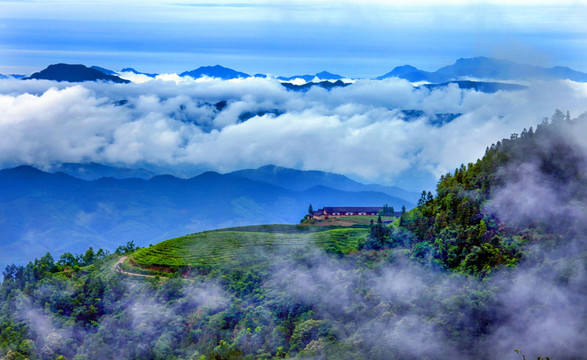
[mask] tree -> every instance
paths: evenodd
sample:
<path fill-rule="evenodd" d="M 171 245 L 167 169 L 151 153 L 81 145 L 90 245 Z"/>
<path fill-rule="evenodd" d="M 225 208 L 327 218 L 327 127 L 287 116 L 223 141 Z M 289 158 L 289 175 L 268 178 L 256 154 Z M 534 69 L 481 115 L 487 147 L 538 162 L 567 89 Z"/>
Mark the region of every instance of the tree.
<path fill-rule="evenodd" d="M 557 109 L 556 110 L 551 119 L 551 123 L 556 125 L 557 124 L 563 123 L 565 119 L 565 115 L 564 114 L 561 110 Z"/>
<path fill-rule="evenodd" d="M 110 254 L 108 250 L 104 250 L 100 248 L 96 253 L 96 260 L 100 261 L 104 259 Z"/>
<path fill-rule="evenodd" d="M 311 215 L 312 215 L 314 211 L 313 210 L 312 204 L 310 204 L 308 209 L 308 213 Z"/>
<path fill-rule="evenodd" d="M 95 252 L 94 251 L 92 247 L 89 247 L 89 248 L 86 252 L 82 258 L 83 266 L 87 266 L 92 264 L 95 262 L 96 258 Z"/>
<path fill-rule="evenodd" d="M 388 238 L 390 234 L 390 229 L 384 226 L 381 216 L 378 217 L 376 224 L 371 223 L 370 232 L 365 246 L 369 249 L 375 249 L 377 250 L 383 248 L 387 242 Z"/>
<path fill-rule="evenodd" d="M 120 255 L 124 255 L 132 253 L 139 249 L 139 247 L 135 246 L 134 241 L 130 240 L 126 245 L 122 245 L 116 248 L 115 253 L 115 254 Z"/>
<path fill-rule="evenodd" d="M 424 189 L 421 194 L 420 198 L 417 203 L 418 208 L 419 207 L 423 205 L 426 201 L 426 192 Z"/>
<path fill-rule="evenodd" d="M 57 264 L 61 266 L 65 266 L 73 268 L 75 265 L 79 265 L 79 256 L 75 256 L 71 253 L 69 252 L 65 252 L 67 253 L 62 254 L 59 259 L 57 263 Z"/>

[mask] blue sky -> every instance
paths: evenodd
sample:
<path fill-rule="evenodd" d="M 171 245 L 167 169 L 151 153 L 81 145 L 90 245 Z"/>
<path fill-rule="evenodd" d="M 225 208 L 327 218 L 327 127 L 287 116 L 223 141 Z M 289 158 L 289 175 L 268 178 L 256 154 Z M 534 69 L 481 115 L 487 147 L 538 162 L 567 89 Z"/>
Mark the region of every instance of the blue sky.
<path fill-rule="evenodd" d="M 63 0 L 59 1 L 0 1 L 0 73 L 31 73 L 56 62 L 79 63 L 102 66 L 116 70 L 129 66 L 148 72 L 180 72 L 201 66 L 219 64 L 250 73 L 258 72 L 287 75 L 325 70 L 355 77 L 373 77 L 388 72 L 395 66 L 409 63 L 425 70 L 434 70 L 461 57 L 492 56 L 547 66 L 563 65 L 587 72 L 587 27 L 583 24 L 587 15 L 587 5 L 583 2 L 513 1 L 451 2 L 411 1 L 200 1 L 91 1 Z"/>

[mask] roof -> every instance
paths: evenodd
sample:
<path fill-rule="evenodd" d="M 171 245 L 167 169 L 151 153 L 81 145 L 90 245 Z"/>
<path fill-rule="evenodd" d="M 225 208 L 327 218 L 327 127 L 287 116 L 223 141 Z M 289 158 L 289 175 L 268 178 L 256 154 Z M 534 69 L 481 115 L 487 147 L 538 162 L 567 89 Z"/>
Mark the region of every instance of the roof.
<path fill-rule="evenodd" d="M 337 212 L 342 213 L 347 212 L 351 212 L 355 213 L 360 212 L 373 213 L 377 213 L 382 210 L 382 207 L 324 207 L 324 210 L 328 213 L 332 213 Z"/>

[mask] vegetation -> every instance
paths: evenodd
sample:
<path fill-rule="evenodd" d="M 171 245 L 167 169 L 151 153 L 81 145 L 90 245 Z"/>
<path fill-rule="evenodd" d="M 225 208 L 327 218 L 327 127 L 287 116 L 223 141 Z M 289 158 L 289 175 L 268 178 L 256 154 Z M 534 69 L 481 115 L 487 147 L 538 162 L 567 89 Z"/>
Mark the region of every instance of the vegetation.
<path fill-rule="evenodd" d="M 313 359 L 388 359 L 503 358 L 521 347 L 529 357 L 546 354 L 558 359 L 580 359 L 585 337 L 585 309 L 580 302 L 587 294 L 584 284 L 585 224 L 574 206 L 585 206 L 587 184 L 581 167 L 584 162 L 563 140 L 562 134 L 572 132 L 579 122 L 557 112 L 552 120 L 491 146 L 479 162 L 462 166 L 439 180 L 436 196 L 424 191 L 417 208 L 403 214 L 389 227 L 381 216 L 370 219 L 372 224 L 352 227 L 300 225 L 268 225 L 232 228 L 189 235 L 139 249 L 131 242 L 117 248 L 114 254 L 89 248 L 83 255 L 63 254 L 56 262 L 50 253 L 23 266 L 7 266 L 0 289 L 0 358 L 7 359 L 276 359 L 291 357 Z M 528 175 L 511 169 L 528 169 L 528 162 L 535 171 L 530 174 L 556 192 L 557 201 L 517 213 L 513 222 L 506 191 Z M 132 273 L 152 273 L 154 278 L 126 275 L 116 270 L 122 255 L 129 256 L 121 268 Z"/>
<path fill-rule="evenodd" d="M 524 255 L 524 247 L 530 244 L 542 243 L 546 241 L 559 241 L 577 236 L 578 220 L 566 214 L 551 210 L 552 216 L 545 217 L 549 207 L 555 208 L 560 206 L 552 201 L 568 204 L 584 204 L 587 200 L 587 178 L 581 167 L 584 161 L 568 142 L 566 134 L 573 133 L 584 123 L 585 119 L 571 120 L 569 115 L 557 110 L 551 120 L 545 119 L 534 132 L 532 128 L 498 142 L 487 149 L 484 157 L 473 164 L 463 165 L 452 173 L 441 176 L 437 186 L 437 196 L 423 192 L 417 208 L 402 216 L 400 224 L 415 234 L 419 242 L 413 246 L 421 250 L 415 256 L 429 259 L 441 268 L 454 270 L 467 274 L 483 276 L 502 266 L 510 267 L 516 265 Z M 544 198 L 544 202 L 522 219 L 517 219 L 519 214 L 511 213 L 511 205 L 491 203 L 489 199 L 498 198 L 503 189 L 512 184 L 516 185 L 515 191 L 507 196 L 520 197 Z M 523 188 L 537 180 L 553 194 L 549 198 L 540 193 L 539 188 L 530 193 L 523 193 Z M 530 169 L 532 173 L 521 173 L 518 169 Z M 509 199 L 510 204 L 516 199 Z"/>
<path fill-rule="evenodd" d="M 195 234 L 175 239 L 168 240 L 151 247 L 138 250 L 131 257 L 131 262 L 144 269 L 156 269 L 167 268 L 187 275 L 188 272 L 207 273 L 220 267 L 233 266 L 233 267 L 266 266 L 273 262 L 273 258 L 280 256 L 287 251 L 317 246 L 329 253 L 346 254 L 356 251 L 367 230 L 350 228 L 329 230 L 314 232 L 305 231 L 304 227 L 294 232 L 294 227 L 266 226 L 265 232 L 255 231 L 212 231 Z M 256 227 L 248 230 L 264 230 Z"/>

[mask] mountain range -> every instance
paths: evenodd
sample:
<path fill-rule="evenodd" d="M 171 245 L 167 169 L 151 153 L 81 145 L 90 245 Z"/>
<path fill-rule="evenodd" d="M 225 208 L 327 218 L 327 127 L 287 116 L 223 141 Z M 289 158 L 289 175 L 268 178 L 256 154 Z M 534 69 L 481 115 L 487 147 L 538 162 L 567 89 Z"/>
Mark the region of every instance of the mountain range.
<path fill-rule="evenodd" d="M 344 191 L 358 192 L 363 191 L 372 191 L 379 192 L 414 203 L 419 199 L 420 193 L 410 191 L 394 186 L 384 186 L 376 184 L 362 184 L 343 175 L 315 170 L 298 170 L 269 164 L 255 169 L 246 169 L 230 172 L 224 175 L 230 175 L 270 184 L 294 191 L 304 191 L 317 186 L 322 186 Z M 142 168 L 136 169 L 117 167 L 92 162 L 88 163 L 63 163 L 55 166 L 51 169 L 50 173 L 63 173 L 76 178 L 89 181 L 97 180 L 106 177 L 118 179 L 136 178 L 146 180 L 157 176 L 157 172 Z M 446 114 L 436 114 L 440 116 Z M 452 114 L 456 116 L 461 114 Z"/>
<path fill-rule="evenodd" d="M 213 66 L 202 66 L 194 70 L 184 72 L 179 75 L 183 77 L 188 76 L 197 79 L 205 76 L 209 77 L 218 78 L 225 80 L 240 78 L 246 78 L 251 77 L 251 75 L 218 65 Z"/>
<path fill-rule="evenodd" d="M 296 79 L 302 79 L 307 82 L 311 82 L 315 79 L 326 80 L 341 80 L 345 78 L 345 77 L 325 71 L 323 71 L 312 75 L 296 75 L 288 77 L 277 77 L 278 80 L 287 81 L 292 81 Z"/>
<path fill-rule="evenodd" d="M 92 81 L 109 81 L 117 83 L 130 83 L 130 81 L 121 78 L 117 76 L 104 73 L 103 70 L 98 70 L 95 68 L 89 68 L 80 64 L 63 64 L 61 63 L 48 66 L 47 68 L 28 77 L 24 78 L 25 80 L 34 79 L 41 79 L 59 81 L 75 82 Z"/>
<path fill-rule="evenodd" d="M 0 268 L 11 262 L 19 263 L 40 256 L 49 251 L 55 255 L 65 251 L 80 252 L 88 247 L 112 249 L 131 240 L 140 246 L 199 231 L 216 228 L 263 223 L 297 223 L 307 211 L 310 203 L 316 208 L 327 206 L 381 206 L 386 203 L 398 209 L 403 205 L 409 208 L 413 207 L 414 194 L 396 188 L 360 184 L 342 176 L 328 173 L 300 171 L 271 166 L 225 174 L 209 172 L 187 179 L 182 179 L 168 175 L 158 175 L 148 179 L 103 177 L 96 180 L 85 180 L 68 175 L 64 172 L 48 173 L 29 166 L 0 170 L 0 243 Z M 116 176 L 114 169 L 90 164 L 89 168 Z M 62 169 L 71 172 L 81 169 L 67 163 Z M 118 175 L 131 175 L 125 170 L 118 169 Z M 411 198 L 405 200 L 399 196 Z"/>
<path fill-rule="evenodd" d="M 433 72 L 430 72 L 418 69 L 410 65 L 399 66 L 395 68 L 390 72 L 376 78 L 377 80 L 381 80 L 394 77 L 401 78 L 413 82 L 418 82 L 423 81 L 433 83 L 439 83 L 457 80 L 486 79 L 505 81 L 556 80 L 562 80 L 567 79 L 579 82 L 587 82 L 587 73 L 579 72 L 569 68 L 560 66 L 549 68 L 538 66 L 519 63 L 507 60 L 484 57 L 476 57 L 472 58 L 460 58 L 454 64 L 443 67 Z"/>
<path fill-rule="evenodd" d="M 392 78 L 401 78 L 415 83 L 424 82 L 427 89 L 432 89 L 456 84 L 459 88 L 491 93 L 498 91 L 514 91 L 524 89 L 524 85 L 510 82 L 517 82 L 563 80 L 567 79 L 578 82 L 587 82 L 587 73 L 576 71 L 567 67 L 558 66 L 549 68 L 533 65 L 523 64 L 507 60 L 485 57 L 460 58 L 453 64 L 442 67 L 435 71 L 424 71 L 410 65 L 397 66 L 391 71 L 374 79 L 381 80 Z M 118 72 L 97 66 L 87 67 L 83 65 L 56 64 L 23 79 L 42 79 L 73 82 L 98 80 L 125 83 L 130 81 L 122 78 L 124 73 L 134 73 L 154 78 L 159 74 L 141 72 L 129 67 L 125 68 Z M 346 86 L 350 83 L 341 82 L 344 76 L 324 71 L 311 75 L 297 75 L 286 77 L 276 77 L 290 90 L 304 91 L 313 86 L 318 86 L 329 89 L 333 87 Z M 179 76 L 189 76 L 197 79 L 206 76 L 225 80 L 254 77 L 269 77 L 263 74 L 256 74 L 252 76 L 246 73 L 218 65 L 213 66 L 202 66 L 193 70 L 182 72 Z M 295 79 L 303 79 L 307 84 L 291 84 Z M 0 74 L 0 78 L 19 78 L 16 76 L 8 76 Z M 315 78 L 322 81 L 315 82 Z"/>
<path fill-rule="evenodd" d="M 298 91 L 303 91 L 301 92 L 307 91 L 311 88 L 315 86 L 323 88 L 329 90 L 336 87 L 345 87 L 353 84 L 341 81 L 343 80 L 337 80 L 333 82 L 326 80 L 325 81 L 315 82 L 308 82 L 304 84 L 298 85 L 293 83 L 287 82 L 283 82 L 280 84 L 289 90 Z"/>

